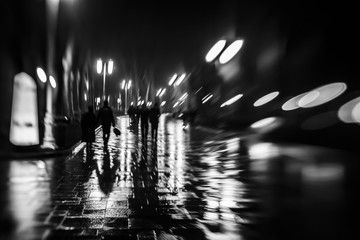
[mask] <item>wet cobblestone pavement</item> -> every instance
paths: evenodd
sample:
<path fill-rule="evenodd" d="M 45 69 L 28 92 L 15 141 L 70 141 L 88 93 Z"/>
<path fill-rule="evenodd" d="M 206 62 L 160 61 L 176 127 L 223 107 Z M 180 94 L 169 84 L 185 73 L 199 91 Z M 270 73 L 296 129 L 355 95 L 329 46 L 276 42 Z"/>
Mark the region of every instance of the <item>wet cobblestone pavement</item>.
<path fill-rule="evenodd" d="M 116 126 L 123 132 L 118 138 L 112 133 L 107 150 L 103 148 L 101 131 L 98 135 L 93 152 L 88 154 L 81 143 L 70 156 L 40 159 L 1 161 L 1 186 L 0 239 L 142 239 L 227 239 L 332 239 L 351 236 L 353 223 L 350 219 L 356 201 L 352 191 L 357 187 L 352 184 L 358 164 L 352 164 L 355 157 L 332 150 L 315 150 L 311 147 L 278 145 L 269 143 L 256 143 L 244 151 L 239 136 L 234 133 L 211 132 L 192 127 L 184 130 L 180 120 L 168 119 L 163 115 L 160 122 L 158 140 L 142 141 L 139 132 L 128 130 L 128 117 L 118 117 Z"/>

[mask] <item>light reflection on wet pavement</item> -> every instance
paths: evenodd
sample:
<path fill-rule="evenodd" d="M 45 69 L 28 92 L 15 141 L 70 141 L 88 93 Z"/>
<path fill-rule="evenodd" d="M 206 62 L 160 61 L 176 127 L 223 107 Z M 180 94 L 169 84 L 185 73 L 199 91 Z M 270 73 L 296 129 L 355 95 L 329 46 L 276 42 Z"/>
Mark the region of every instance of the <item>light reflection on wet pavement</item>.
<path fill-rule="evenodd" d="M 235 239 L 347 239 L 352 233 L 354 224 L 350 218 L 356 207 L 355 184 L 358 167 L 355 156 L 332 150 L 299 145 L 249 142 L 248 152 L 244 152 L 240 144 L 241 136 L 235 133 L 213 132 L 194 127 L 183 130 L 181 120 L 167 119 L 163 114 L 159 127 L 158 141 L 152 141 L 150 137 L 144 143 L 139 132 L 128 130 L 128 117 L 117 118 L 117 125 L 123 134 L 119 136 L 111 135 L 107 150 L 103 149 L 101 132 L 97 134 L 97 141 L 92 154 L 87 154 L 84 147 L 70 156 L 45 159 L 1 161 L 1 192 L 0 239 L 121 239 L 137 239 L 143 237 L 149 239 Z"/>

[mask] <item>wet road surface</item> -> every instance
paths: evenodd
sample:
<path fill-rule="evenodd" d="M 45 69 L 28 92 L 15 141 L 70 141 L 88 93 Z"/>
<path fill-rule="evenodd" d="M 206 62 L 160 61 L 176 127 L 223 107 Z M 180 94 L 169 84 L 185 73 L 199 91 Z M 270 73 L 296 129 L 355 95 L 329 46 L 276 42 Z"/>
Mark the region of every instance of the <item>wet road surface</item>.
<path fill-rule="evenodd" d="M 147 141 L 142 141 L 140 131 L 130 130 L 128 117 L 118 117 L 116 125 L 123 133 L 119 136 L 111 135 L 107 150 L 103 148 L 101 130 L 97 135 L 93 151 L 88 153 L 81 143 L 70 156 L 21 160 L 4 160 L 0 162 L 1 183 L 0 239 L 181 239 L 185 240 L 192 239 L 236 240 L 241 239 L 354 239 L 356 232 L 357 202 L 359 159 L 357 155 L 336 150 L 292 144 L 261 142 L 246 138 L 244 146 L 242 136 L 236 133 L 223 132 L 195 127 L 183 129 L 182 122 L 162 115 L 157 141 L 151 140 L 149 132 Z"/>

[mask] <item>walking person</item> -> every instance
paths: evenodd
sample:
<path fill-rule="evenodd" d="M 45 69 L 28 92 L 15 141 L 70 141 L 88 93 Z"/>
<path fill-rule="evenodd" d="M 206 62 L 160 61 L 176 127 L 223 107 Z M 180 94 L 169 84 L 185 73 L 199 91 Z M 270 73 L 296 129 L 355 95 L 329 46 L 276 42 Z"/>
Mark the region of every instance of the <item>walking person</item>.
<path fill-rule="evenodd" d="M 92 150 L 92 143 L 95 142 L 95 130 L 97 126 L 97 120 L 95 115 L 93 111 L 93 106 L 88 106 L 88 111 L 83 115 L 81 120 L 82 136 L 82 142 L 86 142 L 86 152 L 90 154 Z"/>
<path fill-rule="evenodd" d="M 144 103 L 141 108 L 140 111 L 141 130 L 142 141 L 145 142 L 146 138 L 147 139 L 149 123 L 149 111 L 145 104 L 146 103 Z"/>
<path fill-rule="evenodd" d="M 97 118 L 102 127 L 103 135 L 104 149 L 106 150 L 107 148 L 110 135 L 110 132 L 111 126 L 115 127 L 115 122 L 113 113 L 112 109 L 108 106 L 108 101 L 106 100 L 105 99 L 103 107 L 99 110 Z"/>
<path fill-rule="evenodd" d="M 155 102 L 154 106 L 150 109 L 149 113 L 149 117 L 151 126 L 151 134 L 152 140 L 157 140 L 158 127 L 159 119 L 159 118 L 161 114 L 158 102 Z"/>

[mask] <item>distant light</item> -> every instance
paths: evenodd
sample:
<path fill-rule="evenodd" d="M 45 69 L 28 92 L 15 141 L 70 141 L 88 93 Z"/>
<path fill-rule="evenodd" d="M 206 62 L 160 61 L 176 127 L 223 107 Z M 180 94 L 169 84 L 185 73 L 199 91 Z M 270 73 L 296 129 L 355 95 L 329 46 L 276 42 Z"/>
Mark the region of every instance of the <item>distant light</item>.
<path fill-rule="evenodd" d="M 128 88 L 129 90 L 132 84 L 132 81 L 130 80 L 129 79 L 128 86 Z"/>
<path fill-rule="evenodd" d="M 54 77 L 52 76 L 49 77 L 50 85 L 53 87 L 51 88 L 56 88 L 56 81 Z"/>
<path fill-rule="evenodd" d="M 181 82 L 185 79 L 186 75 L 187 74 L 182 74 L 178 79 L 175 84 L 176 86 L 177 84 L 177 86 L 181 84 Z"/>
<path fill-rule="evenodd" d="M 156 96 L 159 96 L 162 90 L 161 88 L 157 91 Z"/>
<path fill-rule="evenodd" d="M 117 103 L 120 103 L 121 99 L 120 101 L 120 98 L 117 98 Z"/>
<path fill-rule="evenodd" d="M 330 101 L 334 99 L 340 95 L 347 89 L 347 85 L 342 82 L 339 82 L 335 83 L 327 84 L 325 85 L 312 90 L 299 101 L 299 106 L 304 108 L 308 108 L 317 106 L 325 103 Z M 312 101 L 311 100 L 310 102 L 311 98 L 315 98 Z M 318 96 L 316 93 L 313 92 L 318 92 Z M 304 102 L 308 102 L 305 105 Z M 316 97 L 314 96 L 317 95 Z"/>
<path fill-rule="evenodd" d="M 341 106 L 338 111 L 337 113 L 338 117 L 342 122 L 349 123 L 359 123 L 360 116 L 359 107 L 360 101 L 360 97 L 358 97 L 354 99 L 349 101 Z"/>
<path fill-rule="evenodd" d="M 163 101 L 160 106 L 162 107 L 163 106 L 166 104 L 166 101 Z"/>
<path fill-rule="evenodd" d="M 220 53 L 224 48 L 226 44 L 226 40 L 220 40 L 210 49 L 205 58 L 206 62 L 210 62 L 214 60 Z"/>
<path fill-rule="evenodd" d="M 134 104 L 133 100 L 130 105 L 133 106 Z"/>
<path fill-rule="evenodd" d="M 205 103 L 213 97 L 213 95 L 211 94 L 206 95 L 204 98 L 201 99 L 203 100 L 202 103 L 203 105 Z"/>
<path fill-rule="evenodd" d="M 103 60 L 99 59 L 97 61 L 97 72 L 99 75 L 102 71 L 102 61 Z"/>
<path fill-rule="evenodd" d="M 243 95 L 244 94 L 239 94 L 237 95 L 223 103 L 220 107 L 222 108 L 222 107 L 230 105 L 239 100 Z"/>
<path fill-rule="evenodd" d="M 108 74 L 112 74 L 113 70 L 113 60 L 110 59 L 108 65 Z"/>
<path fill-rule="evenodd" d="M 321 94 L 317 91 L 311 91 L 306 94 L 299 100 L 298 105 L 300 107 L 307 107 L 305 106 L 316 100 L 320 95 Z"/>
<path fill-rule="evenodd" d="M 175 73 L 171 79 L 170 78 L 169 85 L 172 85 L 176 79 L 178 75 L 176 74 Z"/>
<path fill-rule="evenodd" d="M 253 105 L 256 107 L 263 105 L 271 101 L 276 98 L 279 94 L 279 92 L 277 91 L 275 91 L 270 93 L 266 95 L 265 95 L 256 101 Z"/>
<path fill-rule="evenodd" d="M 287 101 L 282 105 L 282 110 L 286 111 L 295 110 L 293 109 L 298 109 L 299 107 L 298 103 L 302 97 L 306 95 L 307 93 L 308 92 L 304 93 L 303 93 L 294 97 L 293 97 Z"/>
<path fill-rule="evenodd" d="M 166 91 L 166 88 L 163 88 L 160 94 L 160 97 L 162 97 Z"/>
<path fill-rule="evenodd" d="M 45 83 L 47 80 L 46 74 L 45 73 L 43 69 L 39 67 L 38 67 L 36 71 L 37 71 L 37 75 L 41 82 Z"/>
<path fill-rule="evenodd" d="M 179 105 L 179 102 L 176 102 L 173 107 L 174 108 Z"/>
<path fill-rule="evenodd" d="M 182 101 L 187 98 L 188 94 L 186 93 L 185 93 L 180 97 L 179 101 Z"/>
<path fill-rule="evenodd" d="M 88 94 L 84 93 L 84 100 L 87 101 L 87 95 Z"/>
<path fill-rule="evenodd" d="M 126 83 L 125 80 L 123 80 L 121 88 L 124 89 Z"/>
<path fill-rule="evenodd" d="M 242 46 L 244 41 L 242 40 L 236 40 L 236 41 L 232 43 L 229 47 L 227 47 L 221 55 L 220 54 L 219 61 L 222 65 L 223 64 L 227 63 L 229 61 L 238 53 Z"/>
<path fill-rule="evenodd" d="M 252 124 L 250 127 L 255 129 L 257 128 L 261 128 L 269 125 L 275 122 L 276 118 L 274 117 L 267 117 L 269 118 L 262 119 Z"/>

